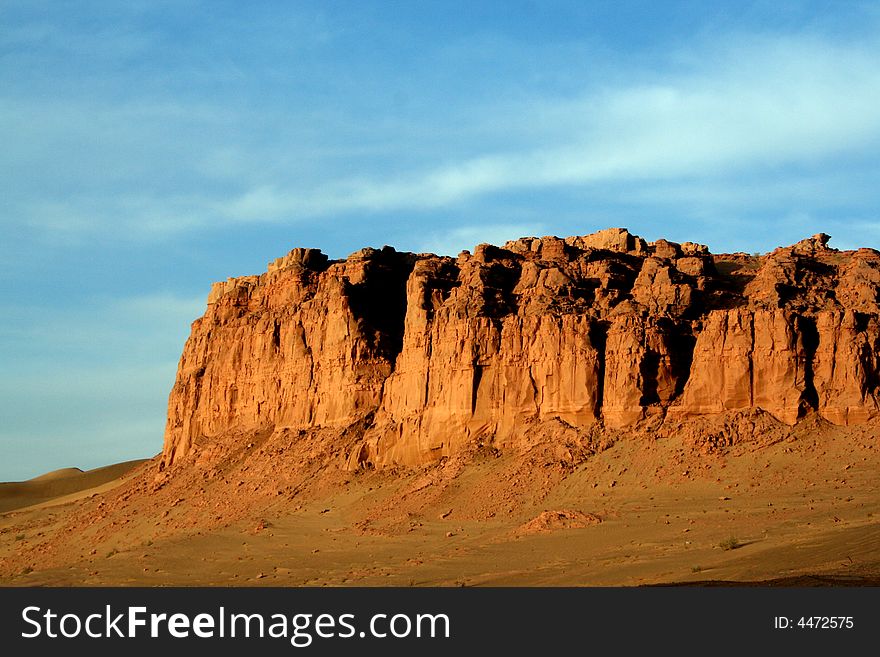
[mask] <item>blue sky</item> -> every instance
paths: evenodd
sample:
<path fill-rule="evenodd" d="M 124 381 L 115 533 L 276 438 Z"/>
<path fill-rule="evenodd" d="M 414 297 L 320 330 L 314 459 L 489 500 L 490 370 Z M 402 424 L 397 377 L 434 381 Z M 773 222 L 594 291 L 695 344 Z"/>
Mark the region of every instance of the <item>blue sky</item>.
<path fill-rule="evenodd" d="M 366 245 L 448 253 L 524 235 L 581 234 L 620 225 L 648 238 L 701 241 L 717 251 L 765 251 L 820 231 L 830 232 L 837 247 L 880 246 L 880 4 L 868 2 L 247 2 L 50 2 L 6 0 L 0 6 L 0 279 L 3 283 L 0 336 L 0 480 L 26 478 L 60 466 L 91 467 L 160 451 L 165 405 L 189 322 L 202 313 L 211 281 L 263 271 L 267 262 L 296 246 L 316 246 L 337 258 Z"/>

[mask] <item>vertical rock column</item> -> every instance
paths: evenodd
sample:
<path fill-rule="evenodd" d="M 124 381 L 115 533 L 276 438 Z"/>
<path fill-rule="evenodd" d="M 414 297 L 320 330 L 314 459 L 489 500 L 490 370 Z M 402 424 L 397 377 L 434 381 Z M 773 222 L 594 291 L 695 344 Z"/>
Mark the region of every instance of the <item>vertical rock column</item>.
<path fill-rule="evenodd" d="M 852 311 L 832 311 L 818 314 L 816 318 L 818 341 L 813 367 L 815 389 L 817 394 L 820 414 L 832 423 L 844 425 L 866 422 L 880 415 L 880 404 L 878 400 L 878 358 L 880 354 L 880 334 L 876 316 L 860 315 Z"/>
<path fill-rule="evenodd" d="M 674 354 L 672 324 L 637 315 L 624 315 L 615 318 L 608 331 L 605 348 L 605 364 L 602 415 L 605 426 L 619 428 L 632 425 L 645 417 L 647 407 L 653 404 L 668 404 L 676 393 L 682 372 L 678 371 L 676 360 L 686 361 L 690 354 Z"/>
<path fill-rule="evenodd" d="M 757 406 L 784 422 L 792 424 L 797 420 L 806 387 L 805 374 L 806 363 L 803 342 L 796 328 L 794 317 L 781 310 L 732 309 L 709 312 L 696 341 L 690 375 L 679 403 L 669 407 L 668 415 L 678 419 L 744 409 Z"/>

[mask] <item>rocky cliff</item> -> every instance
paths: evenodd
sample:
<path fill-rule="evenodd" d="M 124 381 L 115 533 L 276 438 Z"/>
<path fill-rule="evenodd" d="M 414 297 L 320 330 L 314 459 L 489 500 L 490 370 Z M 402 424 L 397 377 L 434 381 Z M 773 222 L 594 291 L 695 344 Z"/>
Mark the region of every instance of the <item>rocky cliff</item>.
<path fill-rule="evenodd" d="M 193 456 L 232 436 L 239 441 L 279 429 L 297 430 L 307 442 L 310 430 L 336 430 L 349 437 L 348 466 L 427 463 L 476 442 L 503 448 L 527 445 L 549 424 L 570 431 L 647 430 L 670 423 L 759 407 L 787 425 L 813 413 L 835 424 L 865 423 L 880 415 L 880 253 L 874 250 L 836 251 L 822 234 L 762 256 L 743 254 L 711 255 L 705 246 L 661 240 L 649 243 L 623 229 L 608 229 L 588 236 L 524 238 L 497 247 L 484 244 L 455 258 L 365 248 L 338 262 L 313 249 L 297 249 L 271 263 L 264 274 L 233 279 L 212 286 L 205 315 L 193 323 L 170 398 L 162 468 Z"/>

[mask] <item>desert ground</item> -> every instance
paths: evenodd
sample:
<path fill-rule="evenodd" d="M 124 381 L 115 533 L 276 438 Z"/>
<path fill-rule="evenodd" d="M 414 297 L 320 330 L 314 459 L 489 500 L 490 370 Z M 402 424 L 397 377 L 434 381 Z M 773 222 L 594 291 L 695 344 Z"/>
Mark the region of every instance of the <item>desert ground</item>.
<path fill-rule="evenodd" d="M 183 585 L 252 586 L 622 586 L 682 583 L 878 584 L 880 577 L 880 498 L 877 487 L 877 426 L 837 427 L 810 416 L 788 430 L 756 414 L 732 420 L 753 428 L 752 435 L 735 440 L 694 439 L 692 432 L 625 434 L 595 450 L 576 454 L 545 443 L 515 454 L 477 446 L 459 456 L 423 467 L 352 471 L 325 466 L 307 469 L 322 459 L 306 458 L 296 467 L 287 465 L 278 435 L 244 446 L 236 458 L 194 467 L 174 477 L 158 472 L 157 460 L 122 464 L 85 473 L 71 470 L 0 488 L 0 581 L 5 586 Z"/>

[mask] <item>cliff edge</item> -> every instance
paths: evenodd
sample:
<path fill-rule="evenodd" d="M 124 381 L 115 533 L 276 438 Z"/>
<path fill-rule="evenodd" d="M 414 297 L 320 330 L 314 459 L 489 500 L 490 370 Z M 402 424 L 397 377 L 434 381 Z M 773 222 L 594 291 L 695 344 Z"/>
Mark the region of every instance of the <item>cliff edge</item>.
<path fill-rule="evenodd" d="M 428 464 L 476 442 L 503 449 L 526 446 L 544 431 L 594 435 L 606 431 L 652 431 L 697 419 L 759 409 L 785 425 L 810 415 L 841 425 L 865 423 L 880 415 L 880 305 L 880 253 L 872 249 L 840 251 L 828 247 L 828 235 L 821 234 L 764 255 L 712 254 L 702 245 L 661 240 L 649 243 L 623 229 L 608 229 L 587 236 L 522 238 L 499 247 L 483 244 L 455 258 L 366 248 L 336 262 L 315 249 L 297 249 L 269 264 L 267 273 L 226 280 L 212 286 L 205 315 L 193 322 L 170 397 L 161 469 L 281 430 L 298 432 L 307 443 L 310 431 L 337 431 L 346 467 Z"/>

